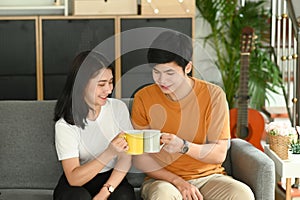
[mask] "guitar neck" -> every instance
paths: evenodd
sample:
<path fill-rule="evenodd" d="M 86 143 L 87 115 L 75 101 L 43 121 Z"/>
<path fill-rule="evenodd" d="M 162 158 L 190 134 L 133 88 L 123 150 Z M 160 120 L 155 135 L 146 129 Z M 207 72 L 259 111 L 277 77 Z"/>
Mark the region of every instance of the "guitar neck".
<path fill-rule="evenodd" d="M 249 77 L 248 73 L 249 69 L 249 61 L 250 53 L 241 53 L 241 59 L 240 78 L 239 90 L 238 107 L 238 126 L 248 127 L 248 101 L 249 97 L 248 92 L 248 83 Z"/>
<path fill-rule="evenodd" d="M 241 59 L 240 66 L 241 64 L 240 70 L 239 89 L 238 102 L 237 100 L 238 106 L 237 128 L 237 135 L 241 138 L 246 138 L 249 136 L 248 121 L 248 103 L 249 97 L 248 90 L 249 68 L 249 62 L 250 54 L 252 47 L 254 32 L 253 28 L 247 26 L 245 27 L 244 27 L 242 31 L 241 44 Z"/>

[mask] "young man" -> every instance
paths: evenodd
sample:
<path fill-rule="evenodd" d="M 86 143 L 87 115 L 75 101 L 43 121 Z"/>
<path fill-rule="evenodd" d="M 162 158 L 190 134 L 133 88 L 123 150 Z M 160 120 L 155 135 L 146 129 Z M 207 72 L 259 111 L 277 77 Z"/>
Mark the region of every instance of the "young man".
<path fill-rule="evenodd" d="M 183 199 L 194 200 L 211 199 L 218 200 L 233 199 L 253 200 L 254 196 L 250 188 L 246 185 L 225 175 L 224 169 L 221 165 L 226 156 L 230 136 L 228 107 L 225 94 L 221 88 L 213 84 L 188 76 L 192 69 L 192 41 L 184 35 L 173 31 L 167 31 L 162 33 L 154 40 L 149 49 L 148 60 L 153 67 L 153 77 L 155 84 L 145 87 L 136 93 L 132 109 L 132 120 L 136 129 L 160 129 L 163 134 L 160 141 L 165 145 L 159 153 L 134 156 L 134 163 L 136 167 L 146 172 L 149 178 L 144 183 L 142 187 L 142 199 Z"/>

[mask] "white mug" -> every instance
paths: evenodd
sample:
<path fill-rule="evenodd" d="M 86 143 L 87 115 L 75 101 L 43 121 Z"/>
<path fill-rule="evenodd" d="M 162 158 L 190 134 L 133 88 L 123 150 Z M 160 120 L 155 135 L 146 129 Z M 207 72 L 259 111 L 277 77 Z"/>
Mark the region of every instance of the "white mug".
<path fill-rule="evenodd" d="M 160 130 L 150 129 L 146 129 L 148 130 L 143 130 L 144 149 L 144 152 L 147 153 L 155 153 L 159 152 L 164 145 L 165 144 L 160 144 L 160 138 L 162 134 L 161 135 Z"/>

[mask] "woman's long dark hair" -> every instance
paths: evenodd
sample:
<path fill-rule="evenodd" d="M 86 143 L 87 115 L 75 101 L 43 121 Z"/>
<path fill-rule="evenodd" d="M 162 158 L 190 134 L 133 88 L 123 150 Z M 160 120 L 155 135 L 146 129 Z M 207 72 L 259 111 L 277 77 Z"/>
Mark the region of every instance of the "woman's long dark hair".
<path fill-rule="evenodd" d="M 72 63 L 72 67 L 69 73 L 64 87 L 62 92 L 57 101 L 55 109 L 54 121 L 58 121 L 60 118 L 64 118 L 66 122 L 72 125 L 76 125 L 84 129 L 86 122 L 86 117 L 89 111 L 89 107 L 84 99 L 84 91 L 89 80 L 93 77 L 98 74 L 100 70 L 104 68 L 111 69 L 113 74 L 113 67 L 103 55 L 99 53 L 92 51 L 84 51 L 76 56 Z"/>

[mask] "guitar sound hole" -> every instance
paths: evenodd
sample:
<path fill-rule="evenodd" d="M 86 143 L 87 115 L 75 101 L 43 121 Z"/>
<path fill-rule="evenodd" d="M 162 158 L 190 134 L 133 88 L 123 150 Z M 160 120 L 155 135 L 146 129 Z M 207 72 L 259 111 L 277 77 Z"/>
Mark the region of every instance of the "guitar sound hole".
<path fill-rule="evenodd" d="M 248 127 L 241 127 L 240 130 L 240 138 L 245 139 L 247 138 L 249 134 L 249 130 Z"/>

